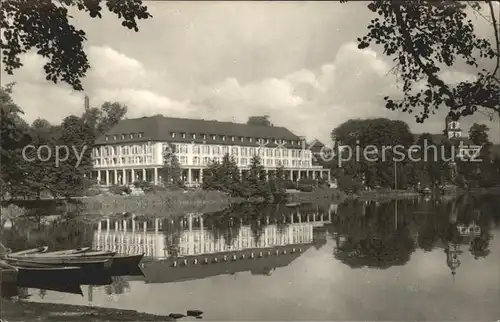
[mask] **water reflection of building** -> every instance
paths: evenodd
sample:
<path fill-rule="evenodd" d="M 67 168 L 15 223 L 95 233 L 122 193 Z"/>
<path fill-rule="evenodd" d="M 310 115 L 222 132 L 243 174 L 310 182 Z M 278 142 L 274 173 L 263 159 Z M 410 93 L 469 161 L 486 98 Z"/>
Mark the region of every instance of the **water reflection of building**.
<path fill-rule="evenodd" d="M 223 274 L 232 274 L 248 270 L 253 274 L 269 275 L 275 268 L 287 266 L 302 253 L 315 244 L 315 228 L 331 222 L 331 210 L 326 214 L 317 213 L 305 214 L 297 212 L 278 218 L 265 217 L 262 223 L 254 225 L 244 225 L 243 221 L 239 223 L 237 233 L 228 240 L 229 236 L 223 233 L 219 234 L 208 228 L 202 214 L 189 214 L 178 221 L 153 219 L 141 223 L 142 227 L 132 219 L 126 220 L 107 220 L 100 223 L 94 236 L 94 248 L 102 250 L 112 250 L 122 253 L 131 253 L 144 252 L 148 256 L 164 260 L 148 262 L 142 268 L 148 282 L 169 282 L 201 278 Z M 178 231 L 161 232 L 162 227 L 172 227 L 172 223 L 178 227 Z M 324 238 L 319 238 L 318 244 L 324 244 Z"/>
<path fill-rule="evenodd" d="M 108 219 L 98 223 L 97 231 L 94 235 L 93 248 L 100 250 L 110 250 L 125 254 L 133 254 L 144 253 L 146 257 L 163 258 L 167 258 L 165 251 L 166 237 L 164 233 L 159 231 L 162 229 L 164 221 L 157 218 L 149 221 L 137 222 L 134 217 L 129 219 L 115 220 Z"/>

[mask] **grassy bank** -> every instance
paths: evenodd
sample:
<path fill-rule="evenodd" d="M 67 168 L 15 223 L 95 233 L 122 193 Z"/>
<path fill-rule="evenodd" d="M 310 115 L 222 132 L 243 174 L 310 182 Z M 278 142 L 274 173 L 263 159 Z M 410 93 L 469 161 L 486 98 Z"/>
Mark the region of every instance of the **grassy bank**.
<path fill-rule="evenodd" d="M 129 212 L 134 213 L 139 213 L 147 215 L 156 215 L 163 214 L 168 215 L 177 213 L 194 212 L 211 212 L 221 210 L 228 207 L 232 203 L 240 201 L 221 192 L 213 191 L 196 190 L 194 191 L 168 191 L 135 196 L 131 195 L 123 196 L 112 195 L 91 197 L 78 200 L 77 205 L 82 207 L 84 213 L 100 214 L 119 213 Z"/>
<path fill-rule="evenodd" d="M 93 321 L 97 322 L 106 321 L 173 321 L 174 319 L 168 316 L 161 316 L 143 313 L 131 310 L 124 310 L 63 304 L 41 303 L 22 301 L 17 301 L 2 299 L 1 304 L 1 318 L 6 321 L 75 321 Z"/>
<path fill-rule="evenodd" d="M 355 199 L 363 201 L 382 201 L 389 200 L 410 199 L 417 198 L 422 195 L 420 193 L 406 190 L 380 190 L 376 191 L 364 191 L 354 194 L 349 195 L 349 199 Z"/>
<path fill-rule="evenodd" d="M 291 203 L 311 203 L 328 201 L 332 203 L 341 203 L 347 199 L 347 195 L 339 189 L 327 188 L 320 188 L 311 192 L 307 192 L 297 191 L 288 192 L 288 201 Z"/>

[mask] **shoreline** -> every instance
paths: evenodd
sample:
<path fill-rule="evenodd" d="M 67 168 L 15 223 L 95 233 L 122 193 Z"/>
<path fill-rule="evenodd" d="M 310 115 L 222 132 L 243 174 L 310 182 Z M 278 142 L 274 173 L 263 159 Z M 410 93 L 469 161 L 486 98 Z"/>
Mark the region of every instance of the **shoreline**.
<path fill-rule="evenodd" d="M 133 310 L 116 309 L 92 306 L 46 303 L 17 300 L 2 299 L 0 307 L 2 312 L 1 316 L 3 320 L 10 321 L 76 321 L 87 321 L 91 320 L 96 322 L 113 321 L 175 321 L 175 319 L 167 315 L 158 315 L 140 312 Z"/>

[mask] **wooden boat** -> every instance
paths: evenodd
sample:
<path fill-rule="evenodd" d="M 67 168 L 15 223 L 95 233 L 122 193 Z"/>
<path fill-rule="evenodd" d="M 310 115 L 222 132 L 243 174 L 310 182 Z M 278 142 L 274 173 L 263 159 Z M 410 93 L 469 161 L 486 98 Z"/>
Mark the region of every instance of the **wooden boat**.
<path fill-rule="evenodd" d="M 12 258 L 8 256 L 5 261 L 14 266 L 19 265 L 17 266 L 43 265 L 48 265 L 52 267 L 65 267 L 70 266 L 83 268 L 90 269 L 90 268 L 97 269 L 105 269 L 110 268 L 113 261 L 112 258 L 94 258 L 90 257 L 86 258 L 76 258 L 46 257 L 44 258 L 40 257 L 32 258 L 34 257 L 26 258 Z"/>
<path fill-rule="evenodd" d="M 83 248 L 78 248 L 74 249 L 57 251 L 50 252 L 46 252 L 43 254 L 58 255 L 66 255 L 71 254 L 69 255 L 76 254 L 80 254 L 89 250 L 90 250 L 90 247 L 81 247 Z"/>
<path fill-rule="evenodd" d="M 78 252 L 78 250 L 65 250 L 61 251 L 44 253 L 38 253 L 30 255 L 20 256 L 11 256 L 9 253 L 8 257 L 22 258 L 25 259 L 27 258 L 32 259 L 38 259 L 42 258 L 44 259 L 48 258 L 53 259 L 51 258 L 58 259 L 77 259 L 99 257 L 105 258 L 110 258 L 114 256 L 117 252 L 105 251 L 88 251 Z"/>
<path fill-rule="evenodd" d="M 3 270 L 13 270 L 17 271 L 17 279 L 18 283 L 27 281 L 31 280 L 36 281 L 48 281 L 52 280 L 65 281 L 74 279 L 76 273 L 80 273 L 80 267 L 57 267 L 34 263 L 26 263 L 20 262 L 12 263 L 8 263 L 0 261 Z"/>
<path fill-rule="evenodd" d="M 69 260 L 65 259 L 59 260 L 48 260 L 40 259 L 36 260 L 30 259 L 20 259 L 6 258 L 7 262 L 11 265 L 17 267 L 29 269 L 30 268 L 51 268 L 55 271 L 58 269 L 62 269 L 72 267 L 77 269 L 66 275 L 53 277 L 56 281 L 67 283 L 76 283 L 84 285 L 107 285 L 112 282 L 110 270 L 109 269 L 112 264 L 112 259 L 104 259 L 90 260 L 85 258 L 81 259 Z M 34 273 L 28 276 L 33 277 Z M 33 281 L 32 277 L 29 282 Z"/>
<path fill-rule="evenodd" d="M 0 284 L 6 284 L 17 283 L 18 276 L 18 272 L 16 268 L 13 266 L 5 262 L 0 260 Z"/>
<path fill-rule="evenodd" d="M 116 276 L 127 275 L 133 276 L 140 275 L 144 276 L 144 274 L 139 267 L 139 265 L 144 255 L 143 253 L 138 255 L 117 255 L 113 257 L 113 262 L 110 268 L 111 274 Z"/>
<path fill-rule="evenodd" d="M 35 248 L 17 252 L 7 254 L 7 256 L 18 257 L 24 256 L 28 256 L 45 253 L 48 249 L 48 246 L 43 246 L 41 247 Z"/>

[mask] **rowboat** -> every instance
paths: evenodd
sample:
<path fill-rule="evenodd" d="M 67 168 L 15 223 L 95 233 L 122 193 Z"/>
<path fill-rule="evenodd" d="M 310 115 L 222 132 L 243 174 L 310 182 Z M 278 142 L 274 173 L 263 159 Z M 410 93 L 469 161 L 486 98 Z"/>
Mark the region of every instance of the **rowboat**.
<path fill-rule="evenodd" d="M 113 258 L 101 258 L 84 257 L 80 258 L 70 257 L 66 258 L 56 257 L 40 257 L 18 258 L 14 258 L 7 256 L 5 260 L 11 265 L 26 266 L 41 264 L 42 265 L 48 265 L 54 267 L 65 267 L 69 266 L 78 267 L 86 269 L 103 269 L 110 268 L 113 261 Z"/>
<path fill-rule="evenodd" d="M 80 267 L 57 267 L 34 263 L 25 263 L 21 262 L 9 263 L 2 261 L 0 261 L 0 266 L 2 267 L 2 271 L 11 271 L 13 270 L 17 272 L 17 282 L 23 283 L 30 280 L 37 281 L 45 281 L 56 280 L 61 281 L 72 280 L 76 276 L 75 274 L 80 272 Z"/>
<path fill-rule="evenodd" d="M 65 250 L 53 252 L 43 253 L 37 253 L 29 255 L 19 256 L 9 254 L 8 257 L 36 259 L 41 259 L 39 258 L 47 259 L 45 258 L 54 259 L 75 259 L 99 257 L 105 258 L 110 258 L 114 256 L 117 252 L 105 251 L 91 251 Z"/>
<path fill-rule="evenodd" d="M 48 249 L 48 246 L 43 246 L 41 247 L 35 248 L 17 252 L 12 253 L 8 254 L 8 256 L 15 257 L 27 256 L 45 253 Z"/>
<path fill-rule="evenodd" d="M 64 260 L 46 260 L 42 259 L 34 260 L 18 259 L 6 258 L 7 262 L 12 266 L 19 268 L 36 270 L 36 268 L 44 268 L 47 270 L 52 269 L 55 273 L 58 269 L 67 274 L 54 276 L 52 280 L 60 283 L 67 284 L 75 283 L 85 285 L 109 285 L 112 281 L 111 274 L 109 269 L 112 264 L 112 259 L 106 259 L 89 260 L 81 259 L 76 259 L 72 261 Z M 33 281 L 44 281 L 38 278 L 33 279 L 34 274 L 28 275 L 27 283 L 33 283 Z M 70 272 L 64 271 L 69 267 L 74 269 Z M 45 280 L 50 283 L 51 279 Z"/>
<path fill-rule="evenodd" d="M 144 275 L 142 271 L 139 267 L 139 264 L 143 258 L 144 254 L 137 255 L 117 255 L 113 257 L 113 262 L 110 269 L 111 274 L 116 276 L 127 275 Z"/>
<path fill-rule="evenodd" d="M 81 247 L 83 248 L 78 248 L 74 249 L 57 251 L 50 252 L 46 252 L 43 254 L 58 255 L 63 255 L 74 254 L 78 254 L 83 253 L 91 249 L 89 248 L 91 247 Z"/>
<path fill-rule="evenodd" d="M 6 284 L 17 283 L 18 273 L 17 269 L 13 266 L 3 261 L 0 261 L 0 284 Z"/>

